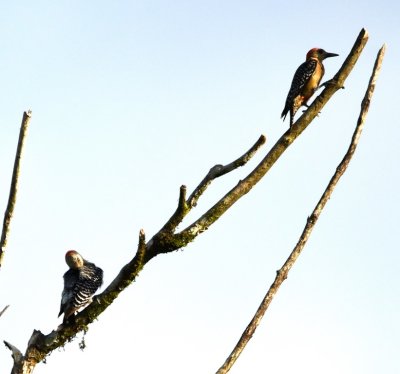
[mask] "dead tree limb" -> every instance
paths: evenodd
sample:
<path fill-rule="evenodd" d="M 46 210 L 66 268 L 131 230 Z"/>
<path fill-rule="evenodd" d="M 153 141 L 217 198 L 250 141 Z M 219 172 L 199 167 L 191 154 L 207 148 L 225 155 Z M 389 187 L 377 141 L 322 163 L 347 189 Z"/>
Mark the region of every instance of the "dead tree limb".
<path fill-rule="evenodd" d="M 9 305 L 8 305 L 4 307 L 2 311 L 0 311 L 0 318 L 4 313 L 9 307 Z"/>
<path fill-rule="evenodd" d="M 287 277 L 288 273 L 301 253 L 323 209 L 330 198 L 339 180 L 346 170 L 355 152 L 362 132 L 372 96 L 375 88 L 377 78 L 379 74 L 385 51 L 385 44 L 379 51 L 365 95 L 362 101 L 360 113 L 355 130 L 352 137 L 350 145 L 343 159 L 338 166 L 328 185 L 313 211 L 310 217 L 308 217 L 306 225 L 295 247 L 284 264 L 278 271 L 275 279 L 262 301 L 254 316 L 231 353 L 216 374 L 227 374 L 238 358 L 253 335 L 279 288 Z"/>
<path fill-rule="evenodd" d="M 189 197 L 186 200 L 186 186 L 181 187 L 178 205 L 177 209 L 161 230 L 152 237 L 148 243 L 144 243 L 144 232 L 140 233 L 137 253 L 130 262 L 123 267 L 117 276 L 105 290 L 95 298 L 90 305 L 77 315 L 73 323 L 59 326 L 57 330 L 45 335 L 35 329 L 30 339 L 26 351 L 21 360 L 35 364 L 43 360 L 51 352 L 71 340 L 78 332 L 87 330 L 89 325 L 115 300 L 122 291 L 134 281 L 146 263 L 159 254 L 172 252 L 184 247 L 194 240 L 201 233 L 207 229 L 217 220 L 237 201 L 251 190 L 269 170 L 282 154 L 306 128 L 336 91 L 343 87 L 344 83 L 357 61 L 368 39 L 368 33 L 363 28 L 357 38 L 351 51 L 339 71 L 309 108 L 289 130 L 285 132 L 264 158 L 245 179 L 241 181 L 204 214 L 198 219 L 180 232 L 175 232 L 178 226 L 190 210 L 195 206 L 197 201 L 212 180 L 246 163 L 265 141 L 265 138 L 261 137 L 237 164 L 233 161 L 233 166 L 227 165 L 221 168 L 213 168 Z M 14 367 L 21 364 L 14 360 Z"/>
<path fill-rule="evenodd" d="M 181 186 L 180 191 L 179 201 L 177 209 L 161 230 L 164 232 L 173 233 L 184 218 L 190 211 L 193 208 L 197 205 L 197 201 L 206 190 L 213 180 L 226 174 L 246 164 L 254 155 L 266 141 L 266 137 L 262 134 L 251 148 L 236 160 L 224 166 L 219 164 L 212 167 L 204 178 L 194 190 L 187 200 L 186 197 L 186 186 Z"/>
<path fill-rule="evenodd" d="M 32 373 L 35 366 L 36 365 L 31 365 L 31 364 L 28 360 L 24 360 L 24 358 L 22 354 L 16 347 L 9 343 L 5 341 L 4 342 L 5 346 L 10 350 L 11 350 L 12 354 L 11 354 L 14 361 L 14 365 L 12 369 L 11 374 L 19 374 L 21 373 L 28 374 Z"/>
<path fill-rule="evenodd" d="M 0 270 L 4 258 L 5 248 L 7 244 L 8 237 L 10 225 L 16 203 L 17 194 L 21 160 L 24 144 L 31 116 L 31 111 L 26 111 L 23 115 L 20 131 L 14 166 L 9 196 L 8 202 L 5 213 L 4 218 L 1 237 L 0 242 Z"/>
<path fill-rule="evenodd" d="M 333 95 L 337 91 L 343 87 L 344 83 L 357 61 L 368 39 L 368 33 L 364 28 L 360 33 L 351 51 L 342 66 L 334 77 L 318 97 L 314 101 L 309 108 L 281 138 L 276 143 L 260 163 L 245 179 L 241 181 L 219 201 L 205 213 L 201 217 L 179 233 L 175 234 L 173 238 L 177 244 L 190 242 L 199 234 L 205 230 L 218 219 L 239 199 L 249 192 L 264 176 L 286 150 L 308 126 L 311 122 L 318 114 Z M 171 249 L 171 245 L 167 250 Z"/>

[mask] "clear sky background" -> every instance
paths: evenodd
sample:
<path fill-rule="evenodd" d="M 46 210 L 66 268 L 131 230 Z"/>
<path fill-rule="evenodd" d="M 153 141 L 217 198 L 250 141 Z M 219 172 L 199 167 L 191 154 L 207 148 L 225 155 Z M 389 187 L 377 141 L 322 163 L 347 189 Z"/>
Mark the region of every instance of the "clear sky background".
<path fill-rule="evenodd" d="M 337 373 L 346 374 L 399 373 L 400 260 L 398 239 L 400 174 L 398 169 L 400 129 L 398 121 L 400 41 L 400 6 L 398 1 L 277 2 L 273 1 L 36 1 L 3 2 L 0 9 L 0 211 L 5 211 L 20 123 L 24 109 L 33 111 L 23 160 L 19 194 L 3 268 L 0 272 L 0 308 L 11 305 L 0 321 L 0 337 L 24 351 L 34 328 L 46 334 L 57 327 L 66 251 L 73 248 L 105 270 L 105 287 L 135 254 L 139 230 L 143 228 L 150 240 L 176 208 L 179 186 L 186 183 L 190 192 L 214 164 L 232 162 L 265 133 L 268 142 L 257 156 L 244 168 L 214 182 L 184 225 L 191 223 L 255 166 L 289 125 L 279 119 L 292 77 L 310 47 L 321 47 L 341 56 L 326 60 L 326 80 L 338 70 L 363 26 L 370 32 L 369 41 L 344 90 L 338 91 L 316 120 L 285 153 L 265 178 L 208 230 L 182 251 L 157 257 L 146 266 L 138 278 L 90 328 L 86 338 L 87 350 L 80 352 L 77 339 L 36 367 L 37 374 L 112 372 L 195 374 L 214 373 L 230 352 L 298 238 L 312 210 L 348 146 L 377 51 L 386 42 L 387 52 L 358 151 L 323 213 L 305 249 L 231 373 Z M 0 373 L 9 373 L 13 364 L 9 350 L 0 345 Z"/>

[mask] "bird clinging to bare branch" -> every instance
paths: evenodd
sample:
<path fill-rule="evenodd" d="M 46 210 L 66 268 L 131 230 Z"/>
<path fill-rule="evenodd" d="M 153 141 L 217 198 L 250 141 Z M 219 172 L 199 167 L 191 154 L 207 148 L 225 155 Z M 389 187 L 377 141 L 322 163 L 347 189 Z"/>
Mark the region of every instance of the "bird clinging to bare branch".
<path fill-rule="evenodd" d="M 313 48 L 306 54 L 306 61 L 299 66 L 294 75 L 286 101 L 284 109 L 282 112 L 281 117 L 285 120 L 287 113 L 290 112 L 290 128 L 293 124 L 294 116 L 301 106 L 307 106 L 308 108 L 307 102 L 318 88 L 325 71 L 322 61 L 327 58 L 337 56 L 338 54 L 326 52 L 325 50 L 318 48 Z"/>
<path fill-rule="evenodd" d="M 64 288 L 62 293 L 62 297 L 59 316 L 64 313 L 63 323 L 67 322 L 70 317 L 74 315 L 75 312 L 85 307 L 92 301 L 92 297 L 97 290 L 102 285 L 103 279 L 103 270 L 92 263 L 85 260 L 78 252 L 71 250 L 66 253 L 65 258 L 66 262 L 70 269 L 64 274 Z"/>

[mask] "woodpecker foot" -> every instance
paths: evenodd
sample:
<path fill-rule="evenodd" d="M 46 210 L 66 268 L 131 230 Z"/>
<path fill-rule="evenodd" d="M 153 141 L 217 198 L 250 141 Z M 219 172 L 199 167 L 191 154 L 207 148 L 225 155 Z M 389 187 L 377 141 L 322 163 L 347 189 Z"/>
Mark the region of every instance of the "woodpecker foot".
<path fill-rule="evenodd" d="M 307 109 L 302 110 L 303 113 L 307 111 L 310 106 L 311 105 L 309 105 L 305 103 L 301 105 L 307 108 Z"/>

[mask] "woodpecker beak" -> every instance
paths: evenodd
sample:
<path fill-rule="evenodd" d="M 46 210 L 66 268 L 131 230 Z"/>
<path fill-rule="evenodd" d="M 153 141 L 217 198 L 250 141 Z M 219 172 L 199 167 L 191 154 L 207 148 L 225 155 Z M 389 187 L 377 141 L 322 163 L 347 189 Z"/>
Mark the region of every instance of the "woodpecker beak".
<path fill-rule="evenodd" d="M 323 59 L 327 59 L 326 58 L 339 56 L 339 55 L 335 53 L 325 52 L 324 51 L 323 58 Z"/>

